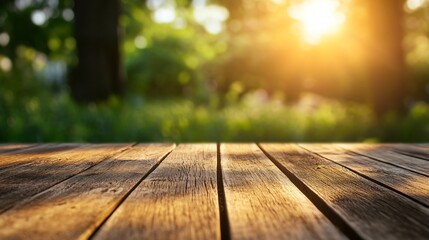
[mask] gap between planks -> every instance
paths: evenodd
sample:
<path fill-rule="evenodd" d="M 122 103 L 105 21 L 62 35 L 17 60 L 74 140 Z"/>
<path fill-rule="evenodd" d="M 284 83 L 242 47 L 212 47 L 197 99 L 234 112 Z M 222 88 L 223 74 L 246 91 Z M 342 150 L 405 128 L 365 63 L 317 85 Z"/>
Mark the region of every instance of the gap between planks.
<path fill-rule="evenodd" d="M 429 219 L 429 212 L 427 208 L 391 190 L 358 175 L 354 172 L 328 159 L 319 156 L 303 148 L 296 145 L 286 144 L 261 144 L 262 148 L 284 169 L 291 172 L 321 198 L 326 202 L 362 237 L 371 239 L 388 238 L 396 239 L 409 238 L 426 238 L 429 234 L 429 230 L 426 225 Z"/>
<path fill-rule="evenodd" d="M 227 203 L 231 235 L 232 239 L 345 239 L 346 237 L 300 190 L 261 150 L 256 144 L 222 144 L 221 148 L 223 180 L 225 185 L 226 205 Z"/>
<path fill-rule="evenodd" d="M 26 149 L 30 149 L 35 147 L 39 145 L 40 144 L 0 144 L 0 155 L 4 153 L 8 153 L 15 152 Z"/>
<path fill-rule="evenodd" d="M 420 158 L 415 157 L 402 154 L 394 151 L 396 149 L 389 145 L 381 147 L 377 145 L 363 144 L 334 144 L 351 153 L 373 159 L 380 162 L 398 167 L 404 169 L 429 177 L 429 161 L 424 160 Z"/>
<path fill-rule="evenodd" d="M 200 144 L 196 145 L 184 144 L 175 148 L 150 175 L 137 185 L 130 195 L 123 202 L 103 223 L 91 237 L 91 239 L 112 239 L 125 236 L 129 239 L 138 239 L 147 237 L 153 239 L 219 239 L 226 240 L 230 239 L 228 216 L 222 177 L 220 151 L 220 144 Z M 202 212 L 205 217 L 193 214 L 194 220 L 177 231 L 171 230 L 185 223 L 182 222 L 174 223 L 162 221 L 158 222 L 146 221 L 142 221 L 143 217 L 148 218 L 147 214 L 140 216 L 142 212 L 149 212 L 147 211 L 135 211 L 133 202 L 139 201 L 139 206 L 144 207 L 145 203 L 148 204 L 150 209 L 159 209 L 168 208 L 178 204 L 178 200 L 172 199 L 167 196 L 157 196 L 156 191 L 160 188 L 159 184 L 165 184 L 168 182 L 176 188 L 177 183 L 184 180 L 182 174 L 172 171 L 178 168 L 183 168 L 183 164 L 186 166 L 191 166 L 187 174 L 199 178 L 203 184 L 196 180 L 197 188 L 203 187 L 208 194 L 200 195 L 196 191 L 186 187 L 184 191 L 201 200 L 205 200 L 207 204 L 211 202 L 212 207 L 204 208 L 206 204 L 201 204 L 190 199 L 187 199 L 185 207 L 191 203 L 193 209 L 189 212 Z M 186 222 L 186 220 L 174 211 L 170 212 L 173 216 L 173 219 L 180 219 Z M 158 205 L 161 199 L 168 197 L 165 203 L 157 207 L 151 199 L 155 199 Z M 129 229 L 120 228 L 117 231 L 118 225 L 128 224 Z M 180 163 L 180 159 L 190 159 L 191 161 Z M 166 229 L 155 231 L 163 224 Z M 219 226 L 214 228 L 214 232 L 209 230 L 216 224 Z M 212 201 L 217 197 L 217 207 L 213 207 L 216 201 Z M 186 176 L 185 184 L 189 183 L 188 176 Z M 201 156 L 195 155 L 198 151 L 203 157 L 201 161 Z M 129 212 L 134 212 L 130 217 Z M 207 202 L 207 196 L 211 201 Z M 198 222 L 195 222 L 195 217 Z M 211 190 L 207 189 L 208 186 Z"/>
<path fill-rule="evenodd" d="M 217 156 L 215 144 L 181 144 L 176 147 L 149 176 L 143 180 L 116 210 L 93 237 L 97 239 L 117 239 L 121 238 L 134 239 L 220 239 L 220 219 L 217 195 L 216 176 Z"/>
<path fill-rule="evenodd" d="M 261 146 L 259 143 L 258 146 L 271 161 L 277 166 L 304 195 L 325 215 L 328 219 L 350 239 L 363 239 L 356 231 L 356 230 L 351 227 L 343 217 L 339 214 L 322 198 L 298 177 L 293 173 L 289 171 L 287 167 L 283 165 Z"/>
<path fill-rule="evenodd" d="M 100 144 L 102 145 L 86 145 L 78 146 L 73 145 L 73 149 L 68 149 L 66 144 L 65 150 L 51 155 L 46 155 L 44 147 L 41 155 L 36 154 L 34 157 L 30 157 L 31 161 L 25 164 L 16 164 L 5 169 L 0 169 L 0 213 L 5 211 L 25 200 L 43 191 L 63 182 L 72 177 L 87 170 L 108 158 L 127 150 L 131 145 L 123 144 L 119 145 Z M 23 161 L 27 162 L 26 158 L 11 158 L 15 164 Z M 53 150 L 58 151 L 54 144 L 52 149 L 48 149 L 48 153 Z M 62 149 L 61 144 L 58 148 Z"/>
<path fill-rule="evenodd" d="M 356 232 L 342 216 L 343 215 L 337 213 L 338 209 L 334 209 L 315 192 L 308 184 L 303 182 L 301 178 L 295 175 L 262 147 L 258 145 L 258 147 L 252 150 L 257 152 L 263 150 L 260 154 L 256 153 L 257 158 L 262 159 L 268 157 L 270 162 L 283 172 L 283 173 L 293 184 L 302 193 L 312 202 L 314 206 L 318 208 L 327 218 L 345 234 L 351 238 L 360 238 L 362 231 Z M 224 182 L 226 177 L 223 171 L 222 164 L 225 164 L 222 157 L 221 145 L 217 144 L 215 152 L 215 173 L 216 179 L 215 183 L 217 191 L 217 209 L 219 215 L 217 220 L 220 230 L 220 239 L 228 239 L 238 235 L 234 235 L 234 228 L 231 229 L 231 223 L 233 226 L 236 222 L 229 222 L 227 203 L 228 203 L 228 195 L 225 196 L 225 189 Z M 155 164 L 148 171 L 116 204 L 113 204 L 104 215 L 99 215 L 99 220 L 92 224 L 90 229 L 86 229 L 83 233 L 81 231 L 80 237 L 98 237 L 103 236 L 104 227 L 108 226 L 110 221 L 114 221 L 115 214 L 120 214 L 119 211 L 123 204 L 130 200 L 133 194 L 138 196 L 138 192 L 136 192 L 146 178 L 150 178 L 153 173 L 162 173 L 162 169 L 158 170 L 162 161 L 163 165 L 165 160 L 173 150 L 172 149 Z M 365 237 L 378 235 L 369 235 L 365 232 Z M 2 214 L 0 217 L 0 226 L 2 226 L 1 221 Z M 265 159 L 264 163 L 270 165 Z M 66 182 L 71 181 L 68 178 Z M 229 177 L 233 176 L 229 173 Z M 45 195 L 43 193 L 37 195 Z M 231 162 L 235 159 L 230 159 Z M 230 191 L 229 196 L 232 195 Z M 232 187 L 227 185 L 226 187 Z M 233 162 L 228 163 L 233 164 Z"/>
<path fill-rule="evenodd" d="M 360 176 L 376 183 L 424 206 L 429 208 L 429 178 L 424 175 L 402 168 L 400 168 L 393 164 L 388 164 L 366 156 L 353 154 L 354 153 L 349 154 L 346 149 L 330 144 L 301 144 L 302 147 L 326 159 L 346 168 Z"/>
<path fill-rule="evenodd" d="M 159 162 L 162 157 L 172 150 L 173 145 L 153 145 L 146 151 L 141 151 L 148 148 L 145 144 L 135 146 L 122 153 L 104 161 L 34 196 L 29 198 L 0 215 L 0 239 L 19 238 L 46 239 L 65 239 L 88 238 L 102 222 L 103 218 L 108 216 L 122 200 L 123 196 L 141 179 L 143 174 Z"/>
<path fill-rule="evenodd" d="M 393 148 L 393 151 L 398 153 L 404 155 L 421 159 L 427 161 L 429 161 L 429 145 L 425 144 L 422 145 L 418 144 L 411 145 L 409 144 L 383 144 L 383 146 L 389 147 Z"/>

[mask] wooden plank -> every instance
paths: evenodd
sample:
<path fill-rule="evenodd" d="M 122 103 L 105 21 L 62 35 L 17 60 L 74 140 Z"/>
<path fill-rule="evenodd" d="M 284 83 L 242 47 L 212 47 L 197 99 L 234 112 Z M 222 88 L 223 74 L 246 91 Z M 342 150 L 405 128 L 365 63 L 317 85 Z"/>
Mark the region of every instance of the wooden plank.
<path fill-rule="evenodd" d="M 313 204 L 262 152 L 256 144 L 221 144 L 221 162 L 224 181 L 226 202 L 230 225 L 231 239 L 341 239 L 345 237 Z"/>
<path fill-rule="evenodd" d="M 30 158 L 32 161 L 23 165 L 18 165 L 3 169 L 0 169 L 0 213 L 10 208 L 21 201 L 46 189 L 91 167 L 105 159 L 110 157 L 130 147 L 131 144 L 99 144 L 95 145 L 86 145 L 82 147 L 73 149 L 71 151 L 57 152 L 50 156 L 45 155 L 49 153 L 51 149 L 40 154 L 45 157 Z"/>
<path fill-rule="evenodd" d="M 296 145 L 284 144 L 262 144 L 261 146 L 274 161 L 277 162 L 283 171 L 298 178 L 300 182 L 316 195 L 315 196 L 325 203 L 339 216 L 343 219 L 362 237 L 368 239 L 426 239 L 429 235 L 429 229 L 427 224 L 429 221 L 429 209 L 399 194 L 362 177 L 339 165 L 316 155 Z"/>
<path fill-rule="evenodd" d="M 83 146 L 82 144 L 42 144 L 44 145 L 39 145 L 32 148 L 23 149 L 16 151 L 4 153 L 0 155 L 0 171 L 10 167 L 31 163 L 32 162 L 38 160 L 61 158 L 62 155 L 68 154 L 67 150 L 71 150 L 78 147 Z"/>
<path fill-rule="evenodd" d="M 377 160 L 383 162 L 398 166 L 405 169 L 411 170 L 426 176 L 429 176 L 429 161 L 423 160 L 422 159 L 400 154 L 396 152 L 391 151 L 387 148 L 379 145 L 369 144 L 339 144 L 339 146 L 347 150 L 355 153 L 361 155 L 369 157 Z"/>
<path fill-rule="evenodd" d="M 38 145 L 36 144 L 0 144 L 0 154 L 3 153 L 15 151 L 22 150 L 28 148 L 34 147 Z"/>
<path fill-rule="evenodd" d="M 37 195 L 32 197 L 0 215 L 0 239 L 87 239 L 97 227 L 112 212 L 135 185 L 153 168 L 159 163 L 160 159 L 175 146 L 171 144 L 163 145 L 138 145 L 110 159 L 104 161 L 86 171 L 66 180 Z"/>
<path fill-rule="evenodd" d="M 216 169 L 217 159 L 216 144 L 185 144 L 177 147 L 130 195 L 108 220 L 96 235 L 94 239 L 220 239 L 219 212 L 216 183 Z"/>
<path fill-rule="evenodd" d="M 311 151 L 321 156 L 331 160 L 378 182 L 379 183 L 404 194 L 426 206 L 429 207 L 429 178 L 425 176 L 394 166 L 380 162 L 364 156 L 350 155 L 342 149 L 330 144 L 303 144 L 302 146 Z"/>
<path fill-rule="evenodd" d="M 382 144 L 382 146 L 389 150 L 405 155 L 414 157 L 429 161 L 429 145 L 425 144 Z"/>

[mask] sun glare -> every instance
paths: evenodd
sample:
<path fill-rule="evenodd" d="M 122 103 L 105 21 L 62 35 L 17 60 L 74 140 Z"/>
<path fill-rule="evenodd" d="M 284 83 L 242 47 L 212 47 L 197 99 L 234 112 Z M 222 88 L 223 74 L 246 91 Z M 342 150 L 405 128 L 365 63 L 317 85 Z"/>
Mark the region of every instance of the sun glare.
<path fill-rule="evenodd" d="M 340 4 L 338 0 L 307 0 L 302 3 L 291 7 L 288 12 L 291 17 L 299 21 L 302 26 L 303 35 L 304 39 L 307 43 L 315 45 L 319 43 L 324 36 L 337 32 L 341 27 L 345 20 L 345 16 L 343 12 L 340 11 Z"/>

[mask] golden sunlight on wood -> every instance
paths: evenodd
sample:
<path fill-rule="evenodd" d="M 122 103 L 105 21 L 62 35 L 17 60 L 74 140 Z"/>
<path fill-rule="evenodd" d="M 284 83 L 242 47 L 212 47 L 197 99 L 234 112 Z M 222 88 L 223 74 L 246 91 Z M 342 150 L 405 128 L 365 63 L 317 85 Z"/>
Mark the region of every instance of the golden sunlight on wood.
<path fill-rule="evenodd" d="M 345 20 L 345 14 L 340 9 L 340 4 L 338 0 L 307 0 L 302 3 L 291 7 L 288 12 L 291 17 L 299 21 L 299 22 L 302 27 L 303 37 L 306 42 L 310 44 L 318 44 L 324 36 L 337 32 L 341 27 Z"/>
<path fill-rule="evenodd" d="M 0 145 L 0 149 L 26 149 L 0 152 L 0 239 L 91 239 L 95 240 L 104 239 L 232 239 L 306 239 L 428 239 L 429 201 L 429 144 L 317 144 L 247 143 L 155 144 L 74 144 Z"/>

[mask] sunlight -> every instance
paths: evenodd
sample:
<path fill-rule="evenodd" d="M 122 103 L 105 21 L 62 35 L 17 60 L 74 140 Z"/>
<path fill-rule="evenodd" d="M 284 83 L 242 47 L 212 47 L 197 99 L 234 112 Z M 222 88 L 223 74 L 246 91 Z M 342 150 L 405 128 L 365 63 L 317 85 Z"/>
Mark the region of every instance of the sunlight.
<path fill-rule="evenodd" d="M 203 3 L 199 5 L 195 4 L 194 18 L 196 22 L 204 26 L 207 32 L 212 34 L 216 34 L 220 33 L 223 29 L 223 23 L 228 19 L 229 15 L 228 10 L 224 7 L 217 5 L 209 4 L 211 5 L 205 5 Z"/>
<path fill-rule="evenodd" d="M 4 71 L 5 72 L 9 72 L 12 68 L 12 62 L 8 57 L 4 57 L 0 55 L 0 70 Z"/>
<path fill-rule="evenodd" d="M 426 0 L 407 0 L 406 5 L 406 7 L 410 10 L 415 10 L 423 6 L 426 2 Z"/>
<path fill-rule="evenodd" d="M 345 14 L 339 10 L 340 4 L 338 0 L 307 0 L 301 4 L 291 7 L 288 12 L 291 17 L 299 21 L 303 29 L 302 29 L 305 41 L 310 44 L 316 44 L 320 42 L 323 36 L 325 36 L 334 33 L 340 29 L 345 20 Z"/>

